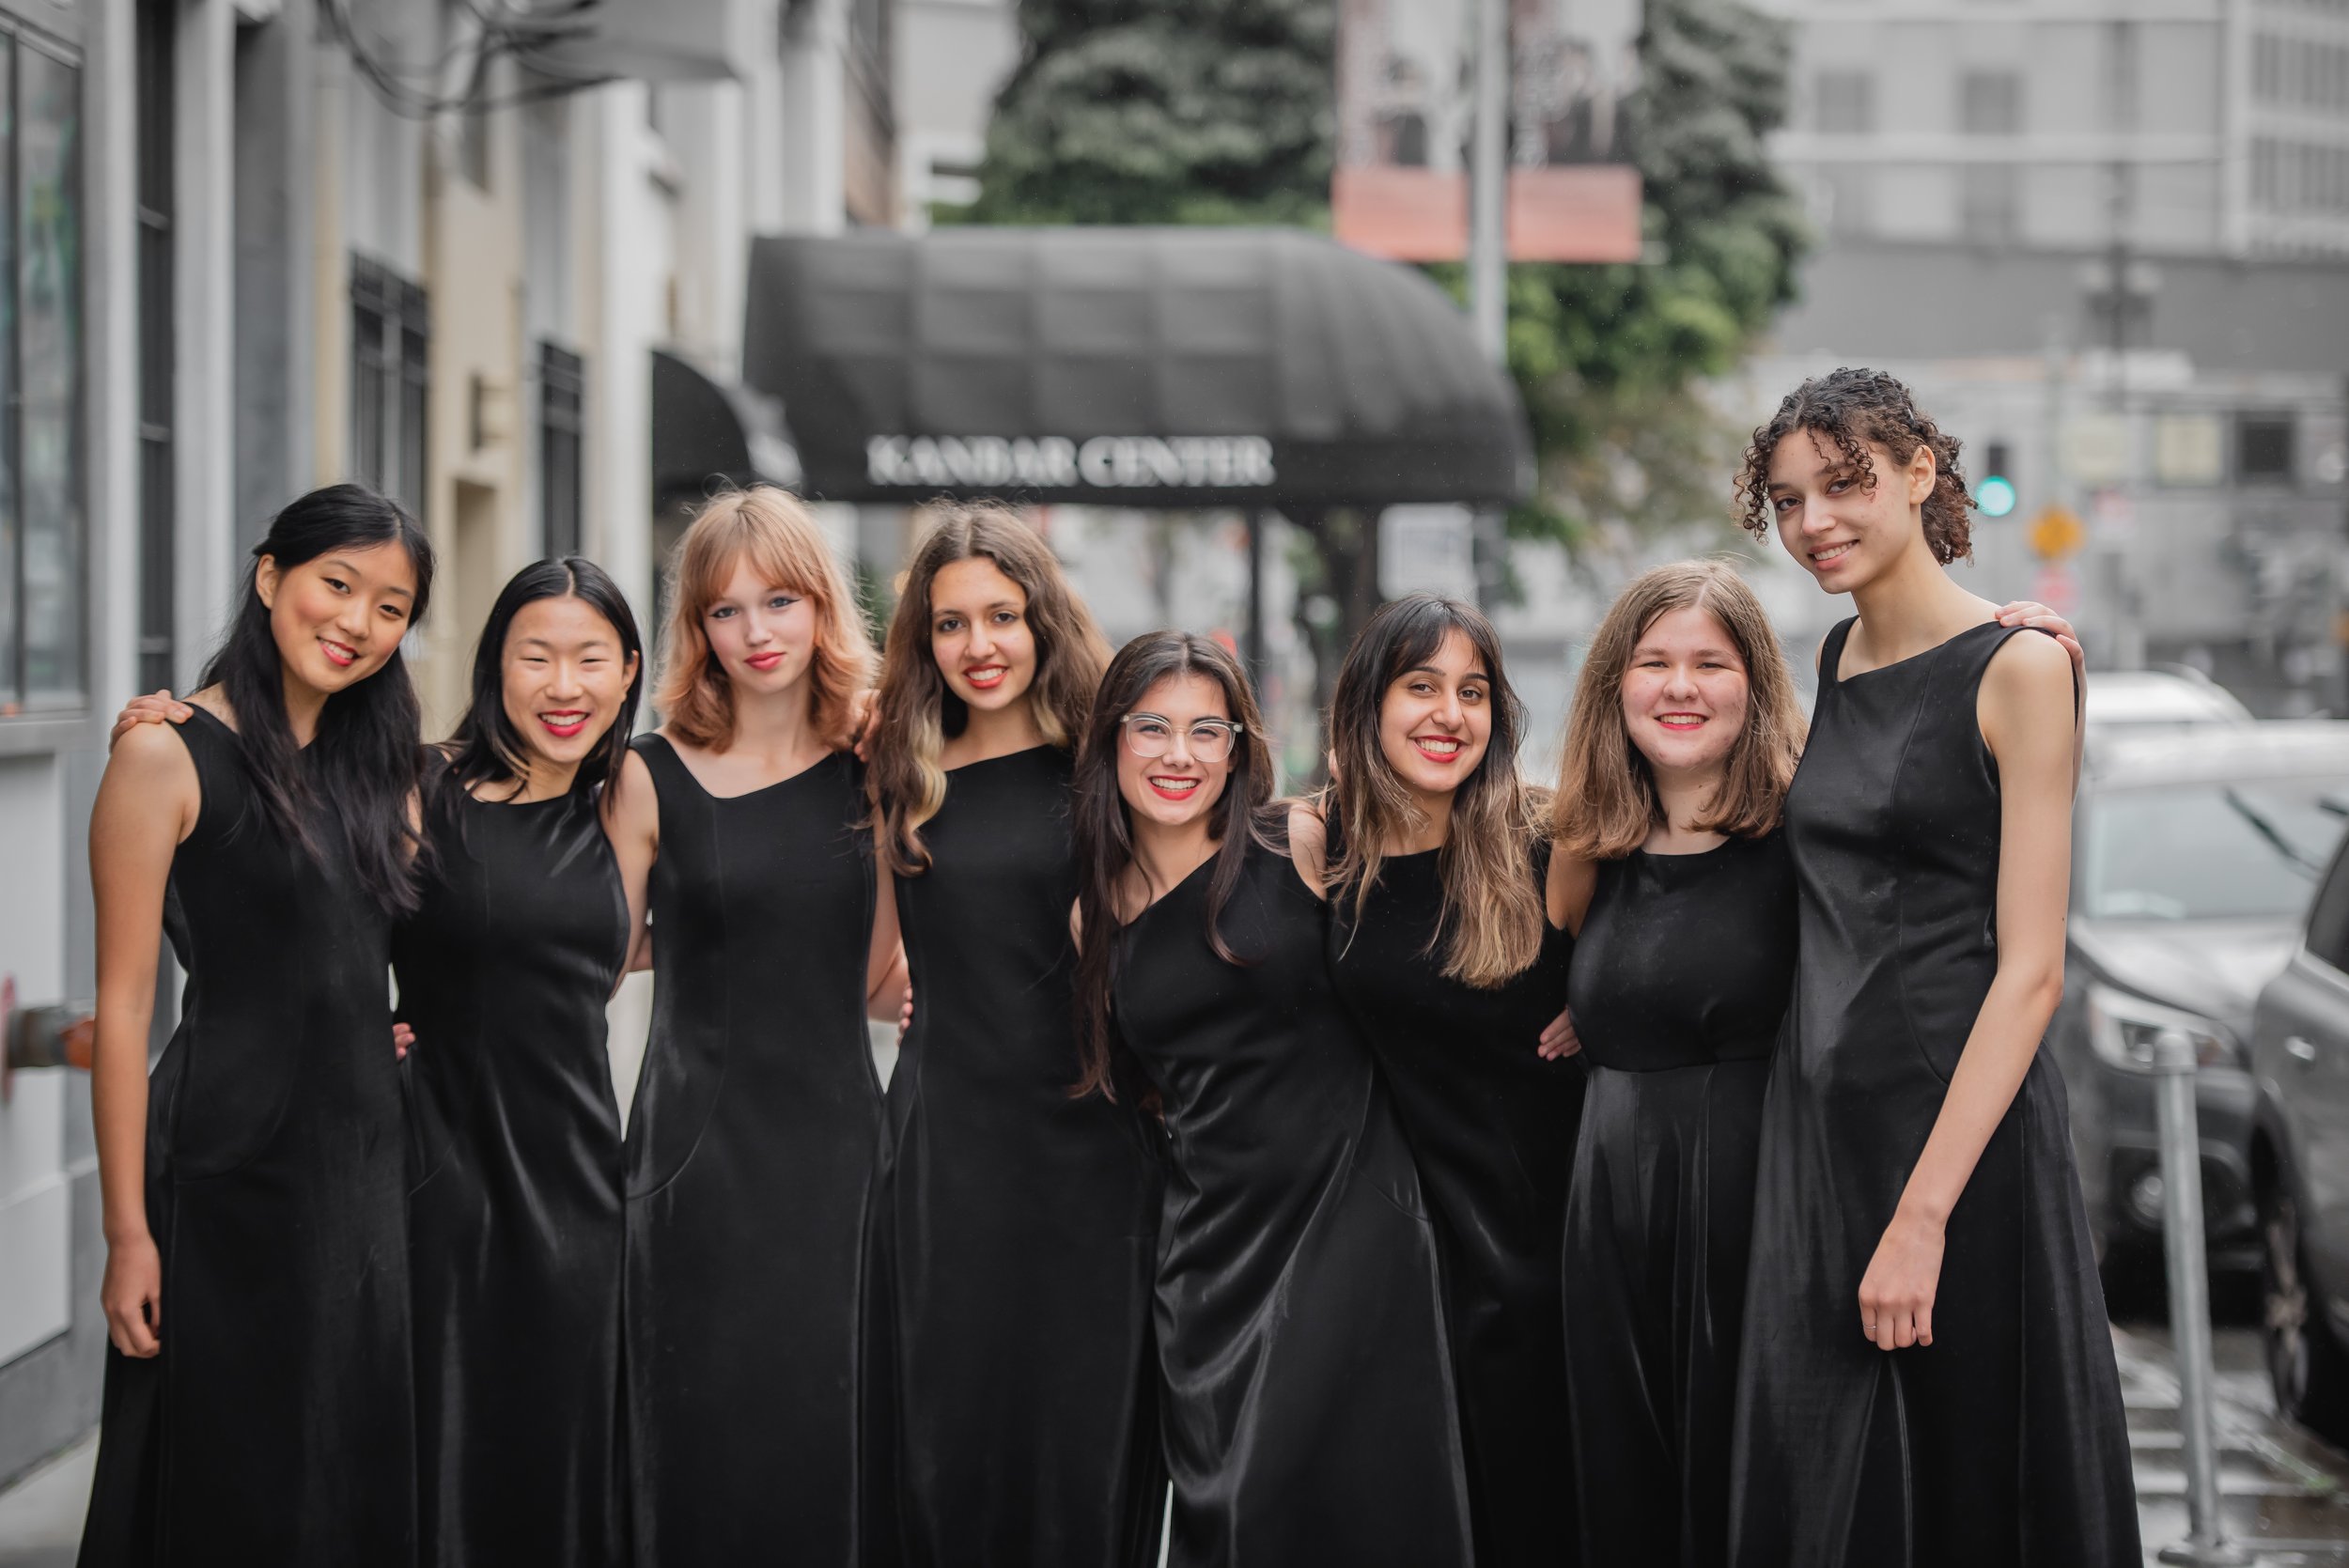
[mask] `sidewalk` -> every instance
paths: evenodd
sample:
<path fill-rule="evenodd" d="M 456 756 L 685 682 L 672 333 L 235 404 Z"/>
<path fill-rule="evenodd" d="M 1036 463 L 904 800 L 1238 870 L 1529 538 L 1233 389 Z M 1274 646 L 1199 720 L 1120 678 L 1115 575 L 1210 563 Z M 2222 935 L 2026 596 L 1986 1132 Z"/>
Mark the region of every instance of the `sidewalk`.
<path fill-rule="evenodd" d="M 0 1493 L 0 1568 L 72 1568 L 84 1519 L 96 1457 L 97 1438 L 93 1433 Z"/>
<path fill-rule="evenodd" d="M 2256 1328 L 2221 1323 L 2215 1333 L 2216 1398 L 2222 1515 L 2228 1539 L 2253 1552 L 2261 1568 L 2349 1568 L 2349 1458 L 2276 1416 Z M 2113 1331 L 2129 1425 L 2145 1561 L 2152 1568 L 2161 1548 L 2181 1542 L 2188 1531 L 2172 1349 L 2166 1327 L 2133 1323 Z"/>

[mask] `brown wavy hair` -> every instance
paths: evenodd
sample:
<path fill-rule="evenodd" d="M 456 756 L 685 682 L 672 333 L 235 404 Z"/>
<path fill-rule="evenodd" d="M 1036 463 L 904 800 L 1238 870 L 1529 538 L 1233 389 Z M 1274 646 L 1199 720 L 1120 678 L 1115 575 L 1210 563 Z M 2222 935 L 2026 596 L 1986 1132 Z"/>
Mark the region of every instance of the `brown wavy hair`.
<path fill-rule="evenodd" d="M 1935 487 L 1922 505 L 1922 530 L 1937 560 L 1943 565 L 1971 557 L 1970 530 L 1974 504 L 1959 467 L 1962 443 L 1917 408 L 1910 389 L 1888 372 L 1846 367 L 1807 380 L 1784 398 L 1771 419 L 1753 432 L 1735 483 L 1739 521 L 1758 536 L 1768 537 L 1776 523 L 1769 498 L 1768 468 L 1778 443 L 1791 433 L 1805 431 L 1832 442 L 1843 472 L 1864 475 L 1870 490 L 1878 479 L 1868 443 L 1883 446 L 1897 465 L 1907 465 L 1921 446 L 1931 448 L 1937 468 Z"/>
<path fill-rule="evenodd" d="M 1449 835 L 1439 855 L 1443 910 L 1429 943 L 1446 942 L 1442 974 L 1479 988 L 1495 988 L 1531 966 L 1540 955 L 1547 910 L 1532 871 L 1534 846 L 1545 834 L 1542 805 L 1518 774 L 1517 757 L 1523 731 L 1523 708 L 1505 677 L 1499 637 L 1485 615 L 1458 600 L 1418 592 L 1383 605 L 1372 615 L 1348 650 L 1335 685 L 1329 720 L 1333 778 L 1319 799 L 1322 815 L 1334 828 L 1341 851 L 1327 872 L 1330 902 L 1351 897 L 1358 923 L 1390 846 L 1409 834 L 1420 813 L 1380 748 L 1380 719 L 1385 693 L 1405 673 L 1432 660 L 1450 634 L 1466 637 L 1490 684 L 1491 734 L 1486 753 L 1454 795 Z"/>
<path fill-rule="evenodd" d="M 800 500 L 777 487 L 761 485 L 721 493 L 703 507 L 677 545 L 669 578 L 669 620 L 663 635 L 661 667 L 655 701 L 669 730 L 691 744 L 722 753 L 732 742 L 734 702 L 730 680 L 710 647 L 702 621 L 740 562 L 747 561 L 765 581 L 807 598 L 815 616 L 815 643 L 808 677 L 813 725 L 826 745 L 839 751 L 853 741 L 855 698 L 871 681 L 875 660 L 851 581 L 837 555 Z"/>
<path fill-rule="evenodd" d="M 1736 836 L 1760 836 L 1777 826 L 1808 729 L 1784 654 L 1759 599 L 1735 568 L 1723 561 L 1698 560 L 1654 567 L 1624 589 L 1598 626 L 1578 679 L 1555 807 L 1554 834 L 1559 852 L 1592 861 L 1618 859 L 1639 847 L 1666 818 L 1651 770 L 1632 740 L 1623 714 L 1622 685 L 1638 641 L 1663 614 L 1681 609 L 1703 609 L 1724 627 L 1747 668 L 1748 700 L 1744 728 L 1725 761 L 1723 783 L 1709 809 L 1692 828 Z"/>
<path fill-rule="evenodd" d="M 1220 918 L 1238 883 L 1252 845 L 1285 851 L 1285 838 L 1273 799 L 1273 760 L 1258 706 L 1238 660 L 1211 639 L 1172 629 L 1140 635 L 1118 652 L 1102 679 L 1082 731 L 1070 794 L 1078 882 L 1077 917 L 1081 937 L 1074 990 L 1083 1067 L 1074 1096 L 1099 1092 L 1115 1098 L 1111 1015 L 1119 930 L 1118 883 L 1134 860 L 1130 814 L 1120 790 L 1117 774 L 1123 719 L 1159 680 L 1183 675 L 1197 675 L 1219 687 L 1231 718 L 1242 726 L 1224 791 L 1210 808 L 1209 832 L 1217 843 L 1206 905 L 1206 935 L 1211 948 L 1224 962 L 1248 962 L 1230 949 L 1220 929 Z"/>
<path fill-rule="evenodd" d="M 968 721 L 967 706 L 953 692 L 938 666 L 931 644 L 931 587 L 940 570 L 956 562 L 984 557 L 1019 586 L 1026 598 L 1025 617 L 1036 644 L 1036 670 L 1027 696 L 1046 742 L 1068 749 L 1081 732 L 1110 656 L 1106 641 L 1043 536 L 1015 511 L 998 503 L 942 503 L 926 510 L 931 525 L 905 574 L 886 638 L 868 753 L 866 785 L 877 846 L 886 867 L 898 875 L 920 875 L 930 862 L 918 830 L 942 807 L 948 784 L 940 760 L 945 739 L 960 734 Z"/>

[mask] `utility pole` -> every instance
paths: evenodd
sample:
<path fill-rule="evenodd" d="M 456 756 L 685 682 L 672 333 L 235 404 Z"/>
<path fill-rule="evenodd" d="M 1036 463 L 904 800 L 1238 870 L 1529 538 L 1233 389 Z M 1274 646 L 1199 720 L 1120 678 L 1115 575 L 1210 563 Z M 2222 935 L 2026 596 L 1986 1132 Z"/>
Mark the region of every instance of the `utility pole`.
<path fill-rule="evenodd" d="M 1469 275 L 1471 322 L 1476 341 L 1490 361 L 1506 372 L 1506 281 L 1507 106 L 1510 99 L 1509 0 L 1471 0 L 1476 39 L 1470 191 Z M 1505 514 L 1489 505 L 1476 513 L 1472 540 L 1480 605 L 1488 611 L 1496 605 L 1503 581 Z"/>

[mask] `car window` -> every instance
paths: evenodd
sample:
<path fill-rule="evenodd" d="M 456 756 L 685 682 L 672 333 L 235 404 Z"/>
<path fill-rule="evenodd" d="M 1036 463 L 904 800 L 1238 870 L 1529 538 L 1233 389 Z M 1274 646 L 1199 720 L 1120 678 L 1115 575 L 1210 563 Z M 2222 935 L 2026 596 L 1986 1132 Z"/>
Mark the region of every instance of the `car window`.
<path fill-rule="evenodd" d="M 2313 905 L 2305 942 L 2310 954 L 2338 970 L 2349 974 L 2349 846 L 2336 856 Z"/>
<path fill-rule="evenodd" d="M 2084 826 L 2082 912 L 2093 918 L 2167 920 L 2295 917 L 2307 910 L 2317 882 L 2349 822 L 2349 779 L 2300 779 L 2195 784 L 2110 791 L 2091 799 Z"/>

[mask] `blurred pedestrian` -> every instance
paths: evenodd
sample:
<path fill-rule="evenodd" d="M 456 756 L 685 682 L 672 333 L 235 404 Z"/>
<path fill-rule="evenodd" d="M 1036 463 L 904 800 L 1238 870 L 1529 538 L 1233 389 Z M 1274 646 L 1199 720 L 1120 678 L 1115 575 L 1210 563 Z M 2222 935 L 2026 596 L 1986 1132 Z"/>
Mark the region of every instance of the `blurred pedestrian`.
<path fill-rule="evenodd" d="M 2004 1562 L 2131 1565 L 2141 1561 L 2123 1411 L 2056 1067 L 2037 1048 L 2062 986 L 2078 675 L 2061 648 L 2004 625 L 1945 569 L 1969 552 L 1968 501 L 1954 442 L 1887 374 L 1843 369 L 1800 385 L 1755 434 L 1738 481 L 1749 526 L 1769 530 L 1829 593 L 1852 593 L 1859 613 L 1825 639 L 1812 733 L 1784 810 L 1800 896 L 1798 979 L 1765 1107 L 1736 1444 L 1733 1560 L 1747 1567 Z"/>
<path fill-rule="evenodd" d="M 1560 1292 L 1563 1218 L 1585 1081 L 1580 1062 L 1545 1060 L 1534 1047 L 1563 1006 L 1572 938 L 1544 918 L 1548 849 L 1543 801 L 1517 771 L 1522 719 L 1491 623 L 1469 605 L 1416 593 L 1380 608 L 1353 641 L 1336 681 L 1329 722 L 1332 779 L 1296 846 L 1315 879 L 1327 882 L 1331 980 L 1375 1054 L 1417 1166 L 1439 1248 L 1478 1562 L 1487 1568 L 1578 1561 L 1571 1452 Z"/>
<path fill-rule="evenodd" d="M 109 1256 L 101 1293 L 110 1336 L 100 1452 L 81 1562 L 410 1565 L 415 1551 L 415 1494 L 401 1097 L 386 990 L 392 921 L 414 908 L 419 707 L 399 647 L 428 609 L 434 562 L 424 532 L 394 504 L 354 485 L 317 489 L 286 506 L 257 547 L 224 643 L 206 667 L 186 726 L 137 725 L 119 738 L 96 799 L 90 845 L 100 940 L 98 1035 L 93 1091 Z M 160 938 L 166 933 L 187 976 L 179 1024 L 149 1079 L 147 1052 Z"/>
<path fill-rule="evenodd" d="M 1161 1168 L 1131 1099 L 1071 1095 L 1083 1068 L 1074 1025 L 1068 911 L 1076 893 L 1068 795 L 1074 748 L 1110 654 L 1043 537 L 1004 506 L 962 504 L 939 509 L 909 568 L 887 639 L 866 776 L 880 859 L 891 876 L 916 1001 L 889 1088 L 892 1162 L 878 1202 L 877 1431 L 895 1443 L 879 1460 L 906 1562 L 1073 1568 L 1156 1562 L 1164 1506 L 1149 1322 Z"/>
<path fill-rule="evenodd" d="M 1597 628 L 1577 683 L 1557 802 L 1557 865 L 1550 914 L 1576 930 L 1570 988 L 1575 1031 L 1591 1077 L 1565 1219 L 1565 1331 L 1585 1561 L 1719 1568 L 1727 1555 L 1732 1437 L 1764 1087 L 1795 972 L 1794 878 L 1780 814 L 1802 743 L 1804 721 L 1779 642 L 1751 589 L 1723 562 L 1687 562 L 1652 568 L 1625 588 Z"/>
<path fill-rule="evenodd" d="M 665 721 L 625 761 L 612 817 L 623 876 L 646 880 L 655 988 L 653 1023 L 627 1134 L 624 1343 L 631 1532 L 637 1568 L 763 1561 L 780 1556 L 814 1568 L 860 1559 L 859 1377 L 867 1215 L 882 1137 L 881 1092 L 865 1029 L 866 1009 L 895 1017 L 902 976 L 889 880 L 875 876 L 860 767 L 848 749 L 872 657 L 852 589 L 830 546 L 799 502 L 779 489 L 757 487 L 712 500 L 679 541 L 657 705 Z"/>
<path fill-rule="evenodd" d="M 1156 1316 L 1164 1448 L 1174 1488 L 1170 1562 L 1176 1568 L 1248 1568 L 1312 1562 L 1421 1568 L 1470 1562 L 1473 1554 L 1435 1242 L 1414 1165 L 1373 1063 L 1329 977 L 1325 912 L 1305 857 L 1290 854 L 1272 797 L 1270 753 L 1246 677 L 1232 654 L 1209 640 L 1166 630 L 1134 640 L 1112 660 L 1088 719 L 1073 784 L 1079 876 L 1077 989 L 1089 1091 L 1153 1096 L 1163 1113 L 1171 1169 L 1160 1225 Z"/>

